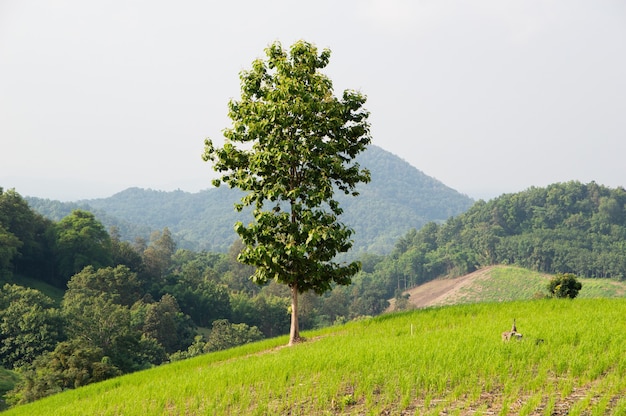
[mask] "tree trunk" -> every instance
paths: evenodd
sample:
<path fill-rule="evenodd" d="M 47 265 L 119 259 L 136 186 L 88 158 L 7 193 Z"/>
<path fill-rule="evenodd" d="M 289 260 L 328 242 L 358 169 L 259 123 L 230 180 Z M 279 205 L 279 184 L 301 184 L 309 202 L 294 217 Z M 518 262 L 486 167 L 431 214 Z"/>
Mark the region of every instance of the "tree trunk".
<path fill-rule="evenodd" d="M 301 341 L 299 333 L 298 310 L 298 288 L 295 284 L 291 286 L 291 295 L 292 299 L 291 308 L 291 321 L 289 347 Z"/>

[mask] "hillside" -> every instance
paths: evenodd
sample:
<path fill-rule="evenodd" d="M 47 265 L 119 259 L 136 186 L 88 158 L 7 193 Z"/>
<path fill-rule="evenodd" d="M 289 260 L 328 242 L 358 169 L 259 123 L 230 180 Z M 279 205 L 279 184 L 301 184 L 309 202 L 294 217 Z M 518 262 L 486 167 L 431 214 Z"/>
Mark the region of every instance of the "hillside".
<path fill-rule="evenodd" d="M 626 279 L 626 273 L 626 190 L 621 187 L 611 189 L 593 182 L 586 184 L 572 182 L 552 184 L 544 188 L 533 187 L 523 192 L 502 195 L 487 202 L 480 200 L 467 211 L 440 224 L 431 223 L 418 230 L 412 230 L 400 239 L 386 265 L 389 284 L 395 284 L 393 274 L 397 265 L 397 279 L 405 280 L 407 288 L 444 276 L 453 277 L 463 275 L 493 264 L 512 264 L 544 273 L 572 273 L 580 277 Z"/>
<path fill-rule="evenodd" d="M 430 415 L 453 414 L 547 415 L 586 414 L 618 415 L 626 413 L 626 380 L 623 376 L 626 360 L 623 350 L 626 334 L 623 330 L 623 317 L 626 313 L 626 299 L 590 299 L 559 300 L 552 299 L 432 308 L 382 316 L 307 334 L 309 341 L 291 348 L 282 348 L 286 338 L 272 339 L 155 368 L 58 394 L 8 411 L 6 415 L 50 415 L 118 414 L 142 416 L 148 414 L 247 414 L 336 415 L 359 414 Z M 524 336 L 522 341 L 502 342 L 500 333 L 509 329 L 513 317 Z"/>
<path fill-rule="evenodd" d="M 403 292 L 409 295 L 408 301 L 411 308 L 418 308 L 484 302 L 497 302 L 523 300 L 528 300 L 546 293 L 546 285 L 553 276 L 518 267 L 498 265 L 486 267 L 466 275 L 454 278 L 441 278 L 433 280 Z M 588 278 L 580 278 L 583 287 L 578 298 L 617 298 L 626 297 L 626 282 L 610 279 Z M 395 306 L 395 299 L 390 299 L 390 306 L 387 311 L 393 311 Z"/>
<path fill-rule="evenodd" d="M 117 225 L 124 239 L 132 240 L 139 235 L 147 238 L 151 230 L 161 230 L 166 226 L 172 232 L 180 247 L 198 250 L 226 251 L 235 239 L 233 225 L 237 220 L 250 221 L 249 211 L 241 214 L 234 213 L 233 204 L 242 196 L 239 191 L 221 187 L 194 193 L 179 191 L 165 192 L 146 189 L 130 188 L 107 198 L 78 201 L 74 203 L 63 203 L 30 197 L 26 198 L 30 206 L 43 215 L 57 221 L 77 207 L 92 211 L 105 226 Z M 398 238 L 413 228 L 419 228 L 429 221 L 442 222 L 466 210 L 473 204 L 472 200 L 423 173 L 400 158 L 376 146 L 370 146 L 356 161 L 371 171 L 371 182 L 358 188 L 362 195 L 355 198 L 342 196 L 337 197 L 344 210 L 343 221 L 355 230 L 352 255 L 364 253 L 380 254 L 389 253 Z"/>

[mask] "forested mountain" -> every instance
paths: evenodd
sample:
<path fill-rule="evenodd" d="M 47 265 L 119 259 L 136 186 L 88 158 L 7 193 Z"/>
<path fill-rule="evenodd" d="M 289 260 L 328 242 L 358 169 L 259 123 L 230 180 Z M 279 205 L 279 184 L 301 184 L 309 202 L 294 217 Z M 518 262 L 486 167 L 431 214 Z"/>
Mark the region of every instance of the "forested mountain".
<path fill-rule="evenodd" d="M 152 230 L 160 230 L 168 226 L 180 248 L 225 252 L 232 244 L 236 237 L 233 226 L 237 219 L 247 223 L 251 218 L 249 212 L 237 213 L 233 210 L 233 205 L 241 196 L 240 191 L 221 187 L 194 193 L 179 191 L 168 192 L 131 188 L 107 198 L 65 203 L 34 198 L 26 198 L 32 208 L 49 218 L 59 220 L 77 208 L 92 211 L 107 228 L 115 224 L 124 240 L 132 240 L 138 236 L 147 238 Z M 413 228 L 419 228 L 430 221 L 441 222 L 468 209 L 473 204 L 472 200 L 423 173 L 398 157 L 376 146 L 371 146 L 356 159 L 361 165 L 371 171 L 372 182 L 358 187 L 361 195 L 357 197 L 338 196 L 339 203 L 344 209 L 343 221 L 355 230 L 352 255 L 367 253 L 383 254 L 390 252 L 397 239 Z"/>
<path fill-rule="evenodd" d="M 523 192 L 503 195 L 487 202 L 479 201 L 466 212 L 441 224 L 431 223 L 418 230 L 412 230 L 399 240 L 393 253 L 377 266 L 375 280 L 386 280 L 388 293 L 397 287 L 410 287 L 444 275 L 459 276 L 491 264 L 512 264 L 547 273 L 572 273 L 581 277 L 604 277 L 626 279 L 626 191 L 622 188 L 611 189 L 595 183 L 568 182 L 553 184 L 544 188 L 533 187 Z"/>

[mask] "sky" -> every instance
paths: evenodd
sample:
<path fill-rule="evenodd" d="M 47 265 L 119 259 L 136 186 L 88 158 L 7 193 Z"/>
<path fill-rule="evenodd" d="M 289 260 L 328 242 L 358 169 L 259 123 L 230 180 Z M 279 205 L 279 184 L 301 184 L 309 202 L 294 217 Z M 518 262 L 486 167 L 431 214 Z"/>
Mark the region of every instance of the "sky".
<path fill-rule="evenodd" d="M 373 144 L 393 153 L 428 175 L 475 199 L 489 199 L 503 194 L 564 181 L 594 182 L 611 187 L 626 186 L 626 3 L 622 0 L 355 0 L 302 2 L 282 0 L 257 1 L 67 0 L 0 0 L 0 188 L 14 189 L 22 195 L 69 201 L 107 197 L 130 187 L 196 192 L 208 188 L 215 173 L 201 157 L 206 136 L 221 144 L 223 129 L 230 126 L 226 104 L 240 96 L 239 72 L 248 69 L 269 44 L 279 40 L 286 49 L 300 38 L 333 52 L 325 72 L 332 79 L 337 96 L 349 88 L 367 94 Z"/>

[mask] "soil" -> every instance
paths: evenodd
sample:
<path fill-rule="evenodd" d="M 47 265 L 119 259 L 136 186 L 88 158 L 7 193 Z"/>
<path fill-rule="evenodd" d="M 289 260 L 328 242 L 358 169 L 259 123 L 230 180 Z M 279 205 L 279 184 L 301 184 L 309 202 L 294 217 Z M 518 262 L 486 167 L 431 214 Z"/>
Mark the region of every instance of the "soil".
<path fill-rule="evenodd" d="M 488 278 L 492 267 L 487 267 L 457 278 L 442 278 L 430 281 L 426 283 L 406 291 L 410 295 L 409 302 L 413 308 L 419 308 L 455 304 L 461 289 L 471 286 L 475 281 Z M 389 307 L 387 311 L 394 311 L 395 299 L 391 299 Z"/>

